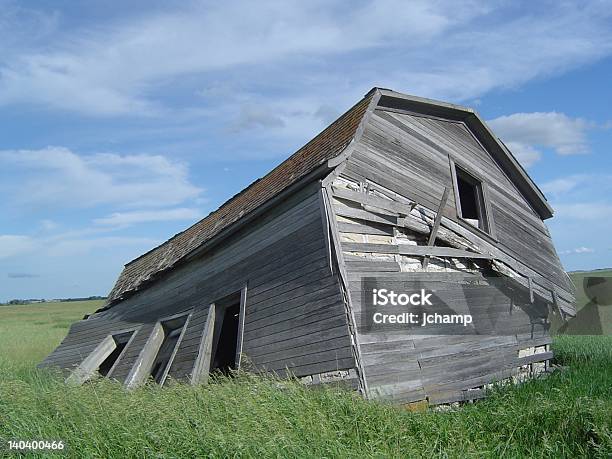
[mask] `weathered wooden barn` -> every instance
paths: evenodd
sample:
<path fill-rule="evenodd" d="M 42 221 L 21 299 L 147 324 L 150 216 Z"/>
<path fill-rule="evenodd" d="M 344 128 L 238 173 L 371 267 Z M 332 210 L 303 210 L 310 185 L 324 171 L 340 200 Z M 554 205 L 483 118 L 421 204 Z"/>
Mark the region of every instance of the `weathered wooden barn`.
<path fill-rule="evenodd" d="M 487 384 L 541 370 L 551 358 L 548 314 L 573 315 L 573 288 L 559 260 L 544 221 L 554 213 L 541 192 L 505 146 L 472 109 L 374 88 L 359 102 L 288 159 L 199 222 L 126 265 L 102 309 L 73 325 L 61 345 L 40 364 L 70 370 L 69 379 L 78 383 L 100 375 L 120 380 L 130 389 L 152 378 L 160 385 L 170 378 L 204 383 L 212 371 L 228 372 L 241 367 L 299 377 L 311 384 L 340 380 L 371 398 L 384 398 L 399 403 L 422 401 L 437 404 L 480 397 Z M 464 279 L 504 278 L 524 294 L 522 300 L 500 298 L 498 311 L 504 333 L 481 334 L 428 334 L 393 331 L 365 326 L 364 278 L 394 279 L 406 286 L 433 278 L 448 293 L 460 289 Z"/>

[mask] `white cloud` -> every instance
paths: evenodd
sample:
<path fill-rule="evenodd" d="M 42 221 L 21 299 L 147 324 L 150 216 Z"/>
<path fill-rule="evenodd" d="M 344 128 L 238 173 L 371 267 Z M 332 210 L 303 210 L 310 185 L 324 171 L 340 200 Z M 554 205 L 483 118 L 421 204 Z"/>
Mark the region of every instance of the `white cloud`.
<path fill-rule="evenodd" d="M 541 159 L 542 153 L 534 147 L 530 145 L 520 142 L 511 141 L 504 143 L 507 147 L 513 154 L 516 158 L 524 167 L 528 167 L 532 165 Z"/>
<path fill-rule="evenodd" d="M 569 117 L 563 113 L 551 112 L 535 112 L 531 113 L 517 113 L 499 117 L 487 122 L 500 138 L 506 142 L 511 151 L 527 166 L 531 165 L 542 156 L 536 147 L 543 147 L 550 148 L 561 155 L 583 154 L 589 151 L 586 135 L 586 131 L 595 126 L 582 119 Z"/>
<path fill-rule="evenodd" d="M 177 208 L 173 209 L 166 209 L 147 211 L 117 212 L 102 218 L 95 219 L 94 223 L 98 225 L 120 227 L 124 227 L 139 223 L 150 222 L 186 220 L 193 221 L 201 218 L 201 213 L 198 209 L 188 208 Z"/>
<path fill-rule="evenodd" d="M 33 101 L 61 108 L 103 115 L 136 112 L 143 113 L 155 111 L 157 107 L 144 97 L 151 84 L 175 76 L 214 71 L 242 65 L 261 64 L 297 54 L 331 54 L 378 46 L 386 41 L 404 38 L 420 39 L 431 36 L 445 29 L 451 22 L 440 8 L 429 6 L 429 2 L 418 2 L 407 8 L 396 9 L 393 1 L 354 9 L 341 21 L 336 21 L 332 9 L 327 11 L 315 2 L 288 2 L 282 6 L 274 2 L 229 2 L 209 5 L 196 4 L 174 13 L 153 13 L 100 30 L 83 32 L 59 45 L 51 52 L 27 54 L 3 65 L 0 82 L 1 93 L 0 102 Z M 372 13 L 385 17 L 385 27 L 378 26 L 371 19 Z"/>
<path fill-rule="evenodd" d="M 38 48 L 11 55 L 0 66 L 0 104 L 31 103 L 96 115 L 160 113 L 163 107 L 158 96 L 161 88 L 180 77 L 215 74 L 218 79 L 227 81 L 223 93 L 230 97 L 240 88 L 257 86 L 259 90 L 274 88 L 297 92 L 311 91 L 319 93 L 319 103 L 344 103 L 375 84 L 422 95 L 459 100 L 471 100 L 495 88 L 506 88 L 564 71 L 609 55 L 612 51 L 611 31 L 608 24 L 610 12 L 604 3 L 580 4 L 562 3 L 528 15 L 516 16 L 517 9 L 507 5 L 470 1 L 382 1 L 357 3 L 344 1 L 320 2 L 258 2 L 184 3 L 182 9 L 158 12 L 152 8 L 146 13 L 92 29 L 77 28 Z"/>
<path fill-rule="evenodd" d="M 583 247 L 578 247 L 573 249 L 561 251 L 560 250 L 559 254 L 564 255 L 573 254 L 577 254 L 594 253 L 595 251 L 594 249 L 582 246 Z"/>
<path fill-rule="evenodd" d="M 0 235 L 0 259 L 18 256 L 31 252 L 35 247 L 35 241 L 28 236 L 22 235 Z"/>
<path fill-rule="evenodd" d="M 177 204 L 189 199 L 198 197 L 203 190 L 190 183 L 187 166 L 158 155 L 127 155 L 109 154 L 79 155 L 65 148 L 50 147 L 40 150 L 20 150 L 0 151 L 0 166 L 4 171 L 11 170 L 15 173 L 0 186 L 9 195 L 14 195 L 17 203 L 82 208 L 105 204 L 110 204 L 121 207 L 157 207 Z"/>
<path fill-rule="evenodd" d="M 609 196 L 612 191 L 612 175 L 608 174 L 603 174 L 586 173 L 582 174 L 574 174 L 567 176 L 557 178 L 543 183 L 540 187 L 544 192 L 561 195 L 564 194 L 570 194 L 576 197 L 596 196 L 598 195 Z"/>
<path fill-rule="evenodd" d="M 544 183 L 540 185 L 541 190 L 545 193 L 549 193 L 554 195 L 558 195 L 567 193 L 575 189 L 579 185 L 593 177 L 585 174 L 578 174 L 565 177 L 558 178 Z"/>

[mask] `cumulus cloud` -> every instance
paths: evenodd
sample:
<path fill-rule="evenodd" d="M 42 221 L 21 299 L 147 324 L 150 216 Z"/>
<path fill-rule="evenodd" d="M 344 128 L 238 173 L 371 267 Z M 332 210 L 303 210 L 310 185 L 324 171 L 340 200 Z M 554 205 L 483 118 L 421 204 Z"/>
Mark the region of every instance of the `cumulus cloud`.
<path fill-rule="evenodd" d="M 121 207 L 151 207 L 174 205 L 199 196 L 203 190 L 192 184 L 189 180 L 187 166 L 158 155 L 121 155 L 109 153 L 89 155 L 79 155 L 66 148 L 50 147 L 40 150 L 20 150 L 0 151 L 0 166 L 5 172 L 9 170 L 14 172 L 0 186 L 7 195 L 14 195 L 17 203 L 83 208 L 106 204 L 110 204 Z"/>
<path fill-rule="evenodd" d="M 201 213 L 198 209 L 188 208 L 177 208 L 173 209 L 164 209 L 148 211 L 116 212 L 108 216 L 100 218 L 94 220 L 94 223 L 98 225 L 120 227 L 125 227 L 140 223 L 150 222 L 171 221 L 184 220 L 193 221 L 202 217 Z"/>
<path fill-rule="evenodd" d="M 595 125 L 579 118 L 572 118 L 562 113 L 554 112 L 534 112 L 532 113 L 517 113 L 498 117 L 488 122 L 497 135 L 501 137 L 511 150 L 523 164 L 529 166 L 541 158 L 542 154 L 537 148 L 542 147 L 549 148 L 561 155 L 583 154 L 589 152 L 586 131 Z"/>
<path fill-rule="evenodd" d="M 508 148 L 513 154 L 516 158 L 524 167 L 528 167 L 540 160 L 542 156 L 542 152 L 536 149 L 534 146 L 526 144 L 522 142 L 509 141 L 505 143 Z"/>

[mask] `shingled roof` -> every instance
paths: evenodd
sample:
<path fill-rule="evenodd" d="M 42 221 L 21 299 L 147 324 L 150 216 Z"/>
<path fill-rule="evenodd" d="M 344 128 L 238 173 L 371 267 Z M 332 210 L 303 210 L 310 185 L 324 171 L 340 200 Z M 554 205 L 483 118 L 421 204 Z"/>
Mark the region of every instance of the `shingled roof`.
<path fill-rule="evenodd" d="M 375 92 L 374 88 L 360 101 L 309 142 L 265 176 L 254 182 L 241 192 L 233 197 L 216 210 L 195 224 L 157 247 L 126 264 L 116 283 L 108 297 L 108 305 L 113 304 L 127 297 L 164 272 L 172 268 L 197 248 L 254 211 L 287 188 L 316 169 L 320 165 L 340 154 L 353 138 Z"/>

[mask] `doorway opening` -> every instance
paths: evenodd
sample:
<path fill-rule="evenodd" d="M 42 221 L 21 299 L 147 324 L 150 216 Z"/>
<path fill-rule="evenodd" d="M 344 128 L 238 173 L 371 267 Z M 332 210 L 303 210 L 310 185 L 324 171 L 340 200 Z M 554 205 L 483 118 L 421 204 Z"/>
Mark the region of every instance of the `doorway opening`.
<path fill-rule="evenodd" d="M 239 345 L 241 310 L 241 294 L 238 292 L 214 304 L 216 309 L 212 349 L 212 354 L 210 362 L 210 372 L 219 372 L 225 375 L 231 375 L 232 370 L 238 369 L 239 351 Z"/>

